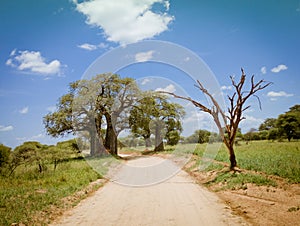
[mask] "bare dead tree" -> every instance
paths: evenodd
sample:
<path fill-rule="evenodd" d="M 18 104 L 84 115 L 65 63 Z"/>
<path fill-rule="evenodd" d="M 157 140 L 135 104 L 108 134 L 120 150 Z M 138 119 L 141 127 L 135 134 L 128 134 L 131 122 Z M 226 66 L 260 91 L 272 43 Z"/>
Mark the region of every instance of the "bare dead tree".
<path fill-rule="evenodd" d="M 169 92 L 161 91 L 161 93 L 172 95 L 173 97 L 189 101 L 195 106 L 201 110 L 211 115 L 218 129 L 223 141 L 229 152 L 230 165 L 230 169 L 234 170 L 237 165 L 236 159 L 234 151 L 234 145 L 236 134 L 238 130 L 239 123 L 244 119 L 243 114 L 244 111 L 250 108 L 250 105 L 244 106 L 247 100 L 252 96 L 256 97 L 258 100 L 261 109 L 261 103 L 259 98 L 255 93 L 264 89 L 269 86 L 272 82 L 266 82 L 265 80 L 261 80 L 257 82 L 254 81 L 254 74 L 251 78 L 250 90 L 247 91 L 243 90 L 246 79 L 246 76 L 243 69 L 241 68 L 242 74 L 238 83 L 237 84 L 233 76 L 230 77 L 234 92 L 231 96 L 227 95 L 230 105 L 227 110 L 227 113 L 221 108 L 219 104 L 211 93 L 197 80 L 197 84 L 196 87 L 210 99 L 212 103 L 212 107 L 208 107 L 188 97 L 179 96 L 173 93 Z"/>

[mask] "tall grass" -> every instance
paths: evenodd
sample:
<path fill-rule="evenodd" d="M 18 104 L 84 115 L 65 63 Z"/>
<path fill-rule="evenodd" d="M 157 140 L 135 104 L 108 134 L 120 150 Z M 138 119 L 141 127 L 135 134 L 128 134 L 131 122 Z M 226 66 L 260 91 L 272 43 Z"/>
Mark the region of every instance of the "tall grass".
<path fill-rule="evenodd" d="M 32 218 L 37 211 L 45 210 L 51 205 L 59 206 L 63 204 L 61 199 L 82 189 L 91 182 L 101 178 L 101 175 L 92 170 L 90 166 L 83 160 L 71 160 L 71 161 L 63 163 L 54 171 L 49 169 L 43 173 L 38 173 L 35 169 L 36 166 L 24 166 L 19 168 L 12 177 L 0 177 L 0 225 L 10 225 L 13 223 L 21 222 L 27 225 L 33 225 L 36 219 Z"/>
<path fill-rule="evenodd" d="M 259 141 L 253 141 L 248 144 L 241 142 L 239 146 L 235 146 L 235 151 L 237 162 L 239 167 L 244 169 L 263 172 L 270 175 L 274 175 L 286 178 L 293 183 L 300 183 L 300 142 L 281 142 Z M 229 163 L 228 152 L 224 145 L 222 145 L 217 154 L 215 160 L 223 162 Z M 195 151 L 196 155 L 202 156 L 205 150 L 206 144 L 201 144 L 203 145 L 198 145 Z"/>

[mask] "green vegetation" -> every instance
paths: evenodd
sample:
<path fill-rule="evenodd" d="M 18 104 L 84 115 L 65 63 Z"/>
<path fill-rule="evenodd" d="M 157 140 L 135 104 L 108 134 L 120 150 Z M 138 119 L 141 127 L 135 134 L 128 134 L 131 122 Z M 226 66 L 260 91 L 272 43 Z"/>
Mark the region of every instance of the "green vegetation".
<path fill-rule="evenodd" d="M 157 94 L 152 92 L 144 92 L 139 100 L 137 105 L 133 107 L 130 113 L 129 120 L 129 124 L 131 129 L 131 133 L 136 137 L 141 137 L 145 140 L 145 144 L 146 148 L 151 147 L 151 135 L 155 136 L 154 142 L 155 146 L 155 151 L 164 151 L 163 138 L 167 139 L 167 144 L 171 145 L 175 145 L 179 142 L 180 138 L 180 134 L 182 131 L 181 120 L 185 113 L 184 109 L 181 105 L 174 103 L 169 103 L 167 97 L 162 95 Z"/>
<path fill-rule="evenodd" d="M 49 113 L 45 116 L 43 121 L 48 134 L 54 137 L 58 137 L 77 132 L 84 132 L 89 143 L 90 156 L 106 155 L 108 151 L 109 153 L 116 156 L 118 153 L 118 136 L 120 132 L 126 129 L 131 129 L 132 134 L 137 138 L 141 137 L 146 141 L 146 146 L 150 146 L 150 136 L 155 135 L 155 147 L 159 150 L 163 150 L 163 139 L 167 140 L 169 144 L 177 144 L 180 138 L 181 126 L 181 119 L 184 114 L 183 107 L 178 104 L 169 102 L 168 97 L 153 91 L 143 91 L 139 89 L 134 79 L 129 77 L 121 78 L 118 74 L 105 73 L 96 76 L 89 80 L 80 80 L 70 83 L 68 93 L 62 96 L 57 103 L 57 111 Z"/>
<path fill-rule="evenodd" d="M 252 141 L 247 144 L 243 142 L 236 146 L 236 157 L 241 169 L 249 170 L 254 172 L 261 172 L 268 175 L 273 175 L 285 178 L 291 183 L 300 183 L 300 147 L 299 142 L 282 142 L 260 141 Z M 240 174 L 224 173 L 223 171 L 214 182 L 227 181 L 229 187 L 232 186 L 228 181 L 231 177 L 231 182 L 251 183 L 253 182 L 260 185 L 263 184 L 261 178 L 265 177 L 265 184 L 272 183 L 263 175 L 250 175 L 244 172 Z M 226 148 L 222 145 L 215 159 L 216 162 L 210 164 L 206 169 L 206 171 L 217 170 L 224 168 L 224 163 L 229 164 L 228 156 Z M 201 164 L 201 160 L 207 144 L 198 144 L 198 145 L 194 153 L 199 156 L 197 165 Z"/>
<path fill-rule="evenodd" d="M 256 129 L 252 129 L 242 137 L 246 140 L 267 140 L 265 139 L 272 140 L 280 140 L 287 139 L 289 142 L 293 139 L 297 140 L 300 139 L 300 105 L 294 105 L 288 111 L 283 114 L 280 114 L 277 119 L 275 118 L 267 118 L 259 127 L 258 132 Z"/>
<path fill-rule="evenodd" d="M 218 183 L 222 183 L 225 185 L 220 189 L 232 189 L 230 190 L 239 189 L 246 189 L 247 187 L 247 183 L 252 183 L 258 185 L 276 186 L 276 183 L 270 179 L 267 178 L 261 175 L 254 174 L 248 173 L 235 173 L 228 171 L 220 173 L 214 180 L 213 180 L 206 183 L 208 185 Z"/>
<path fill-rule="evenodd" d="M 54 170 L 50 170 L 40 173 L 35 166 L 23 165 L 17 168 L 12 177 L 0 177 L 0 225 L 10 225 L 15 222 L 21 222 L 27 225 L 32 225 L 36 223 L 34 217 L 37 212 L 44 211 L 47 215 L 47 211 L 52 205 L 58 207 L 65 205 L 61 199 L 83 189 L 91 182 L 101 178 L 101 175 L 97 174 L 86 162 L 84 159 L 73 159 L 60 164 L 54 172 Z M 48 222 L 41 222 L 38 219 L 38 224 L 44 223 Z"/>
<path fill-rule="evenodd" d="M 105 174 L 112 163 L 108 158 L 92 158 L 88 157 L 86 161 L 80 152 L 75 139 L 66 141 L 59 142 L 55 145 L 43 145 L 38 142 L 32 141 L 28 141 L 16 147 L 13 151 L 8 147 L 0 144 L 0 225 L 8 225 L 21 222 L 27 225 L 46 224 L 49 219 L 51 208 L 64 208 L 64 206 L 73 205 L 87 194 L 84 192 L 66 203 L 62 199 L 66 197 L 72 196 L 79 191 L 86 190 L 89 183 L 100 178 Z M 88 188 L 89 192 L 90 191 L 99 187 L 99 183 Z M 93 169 L 90 163 L 97 163 L 97 173 Z M 43 218 L 37 218 L 38 213 L 42 213 Z"/>

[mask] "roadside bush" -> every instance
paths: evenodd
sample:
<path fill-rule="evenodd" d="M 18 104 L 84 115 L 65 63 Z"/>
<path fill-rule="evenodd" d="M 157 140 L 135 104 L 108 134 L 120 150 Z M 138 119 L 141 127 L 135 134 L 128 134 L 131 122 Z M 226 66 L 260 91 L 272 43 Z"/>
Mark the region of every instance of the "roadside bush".
<path fill-rule="evenodd" d="M 2 144 L 0 144 L 0 175 L 3 174 L 7 167 L 9 163 L 11 151 L 11 148 L 6 146 Z"/>

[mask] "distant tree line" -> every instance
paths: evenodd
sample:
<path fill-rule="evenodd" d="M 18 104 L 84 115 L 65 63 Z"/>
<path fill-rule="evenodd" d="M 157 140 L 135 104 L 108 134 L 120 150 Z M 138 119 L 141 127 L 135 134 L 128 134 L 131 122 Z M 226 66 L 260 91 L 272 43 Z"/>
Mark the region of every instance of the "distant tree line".
<path fill-rule="evenodd" d="M 300 139 L 300 105 L 295 105 L 289 109 L 290 110 L 280 115 L 276 118 L 268 118 L 260 125 L 258 129 L 252 128 L 246 133 L 244 134 L 241 133 L 241 129 L 239 127 L 236 137 L 236 142 L 242 140 L 246 141 L 259 140 L 282 140 L 286 139 L 290 142 L 292 139 L 296 140 Z M 221 137 L 217 133 L 204 130 L 196 130 L 192 135 L 182 139 L 182 143 L 201 143 L 214 142 L 218 141 L 218 142 L 222 141 Z"/>
<path fill-rule="evenodd" d="M 252 129 L 244 135 L 244 140 L 281 140 L 286 139 L 290 142 L 292 139 L 296 140 L 300 139 L 300 105 L 294 105 L 286 112 L 280 115 L 276 118 L 268 118 L 259 126 L 258 130 Z"/>

